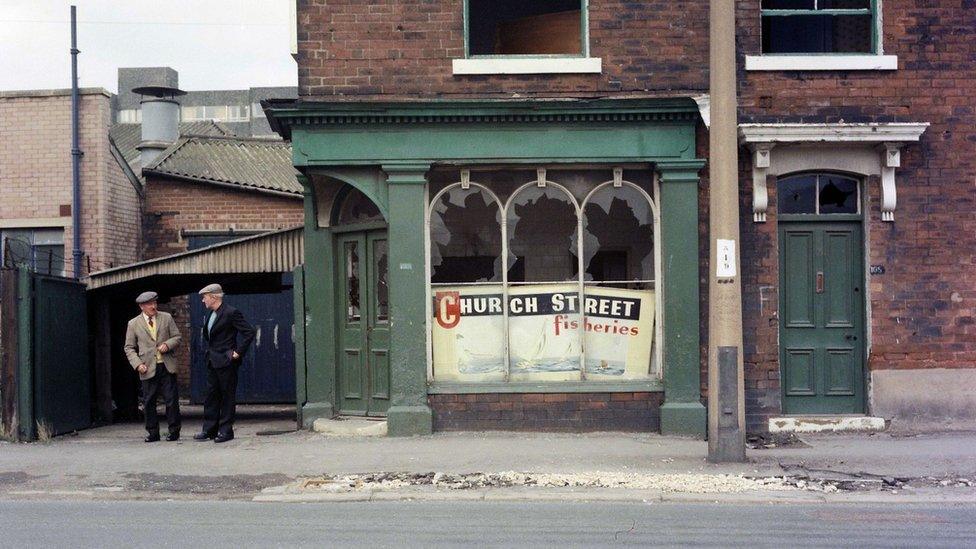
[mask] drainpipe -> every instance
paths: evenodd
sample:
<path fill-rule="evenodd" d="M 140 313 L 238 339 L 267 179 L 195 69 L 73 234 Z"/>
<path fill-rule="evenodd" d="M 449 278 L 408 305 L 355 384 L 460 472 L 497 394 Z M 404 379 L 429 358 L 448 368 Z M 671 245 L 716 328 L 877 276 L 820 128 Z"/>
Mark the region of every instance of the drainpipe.
<path fill-rule="evenodd" d="M 70 10 L 71 39 L 72 91 L 71 99 L 72 121 L 72 180 L 73 202 L 72 207 L 73 259 L 73 269 L 72 274 L 75 279 L 80 278 L 83 253 L 81 247 L 81 228 L 80 224 L 81 214 L 80 164 L 83 153 L 80 148 L 79 137 L 79 94 L 77 70 L 77 56 L 79 52 L 77 48 L 76 15 L 76 6 L 71 5 Z"/>
<path fill-rule="evenodd" d="M 713 463 L 746 461 L 745 448 L 742 339 L 742 312 L 739 252 L 741 247 L 739 236 L 737 111 L 737 95 L 735 37 L 735 3 L 731 0 L 710 0 L 710 93 L 711 101 L 709 219 L 710 233 L 708 407 L 708 460 Z"/>

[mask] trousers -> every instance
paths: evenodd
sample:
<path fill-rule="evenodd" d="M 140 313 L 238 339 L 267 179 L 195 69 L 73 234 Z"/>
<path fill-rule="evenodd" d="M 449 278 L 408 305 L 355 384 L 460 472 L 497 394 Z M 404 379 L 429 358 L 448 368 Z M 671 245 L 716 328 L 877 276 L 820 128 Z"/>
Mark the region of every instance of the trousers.
<path fill-rule="evenodd" d="M 153 435 L 159 435 L 159 419 L 157 409 L 157 401 L 160 393 L 165 404 L 166 416 L 170 434 L 180 433 L 181 423 L 181 418 L 179 406 L 179 399 L 176 375 L 168 371 L 163 363 L 157 363 L 155 375 L 151 378 L 143 381 L 145 425 L 148 432 Z"/>
<path fill-rule="evenodd" d="M 214 369 L 208 360 L 207 371 L 207 390 L 204 403 L 204 416 L 203 431 L 211 436 L 222 435 L 233 435 L 233 427 L 236 411 L 236 395 L 238 380 L 238 364 L 234 363 L 228 366 Z"/>

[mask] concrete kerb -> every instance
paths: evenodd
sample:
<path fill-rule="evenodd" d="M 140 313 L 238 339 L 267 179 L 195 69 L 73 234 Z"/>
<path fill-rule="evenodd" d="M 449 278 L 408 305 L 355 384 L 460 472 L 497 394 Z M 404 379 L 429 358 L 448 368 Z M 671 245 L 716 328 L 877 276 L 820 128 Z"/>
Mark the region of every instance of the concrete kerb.
<path fill-rule="evenodd" d="M 254 497 L 251 501 L 263 503 L 323 503 L 401 501 L 482 502 L 570 502 L 575 503 L 598 502 L 688 503 L 741 504 L 821 504 L 835 503 L 880 504 L 916 504 L 921 503 L 976 504 L 976 493 L 950 495 L 943 493 L 919 494 L 900 494 L 869 492 L 841 493 L 828 494 L 809 491 L 782 492 L 708 493 L 682 493 L 641 490 L 613 489 L 563 490 L 519 489 L 497 489 L 454 491 L 431 490 L 415 491 L 384 491 L 378 490 L 344 493 L 328 493 L 280 494 L 264 493 Z"/>

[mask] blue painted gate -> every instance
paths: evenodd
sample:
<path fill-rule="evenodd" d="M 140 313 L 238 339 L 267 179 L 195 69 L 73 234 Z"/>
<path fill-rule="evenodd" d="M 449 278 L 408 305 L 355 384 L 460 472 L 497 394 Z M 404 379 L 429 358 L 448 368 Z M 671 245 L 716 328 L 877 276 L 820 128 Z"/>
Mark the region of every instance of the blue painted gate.
<path fill-rule="evenodd" d="M 295 354 L 292 273 L 282 273 L 282 291 L 277 293 L 225 295 L 225 302 L 241 310 L 245 317 L 256 329 L 255 339 L 240 368 L 237 395 L 238 403 L 294 403 L 296 398 L 295 381 Z M 191 329 L 191 365 L 190 402 L 202 403 L 205 397 L 207 376 L 203 332 L 207 312 L 198 295 L 192 293 L 189 298 Z M 236 237 L 189 237 L 189 249 L 197 249 Z"/>

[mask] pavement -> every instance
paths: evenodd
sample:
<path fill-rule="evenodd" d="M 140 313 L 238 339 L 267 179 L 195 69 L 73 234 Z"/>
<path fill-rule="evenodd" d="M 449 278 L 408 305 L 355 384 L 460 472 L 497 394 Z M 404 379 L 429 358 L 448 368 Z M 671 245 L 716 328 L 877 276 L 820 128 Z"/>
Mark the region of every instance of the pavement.
<path fill-rule="evenodd" d="M 748 450 L 747 464 L 707 464 L 705 441 L 647 433 L 599 433 L 571 434 L 491 432 L 436 433 L 429 436 L 404 438 L 339 436 L 297 430 L 289 409 L 242 410 L 236 427 L 236 439 L 228 443 L 195 442 L 190 437 L 201 428 L 198 411 L 190 407 L 184 417 L 183 440 L 145 444 L 141 424 L 115 424 L 31 444 L 0 443 L 0 499 L 151 499 L 291 501 L 475 500 L 808 502 L 949 502 L 976 503 L 976 432 L 905 434 L 890 433 L 807 435 Z"/>

